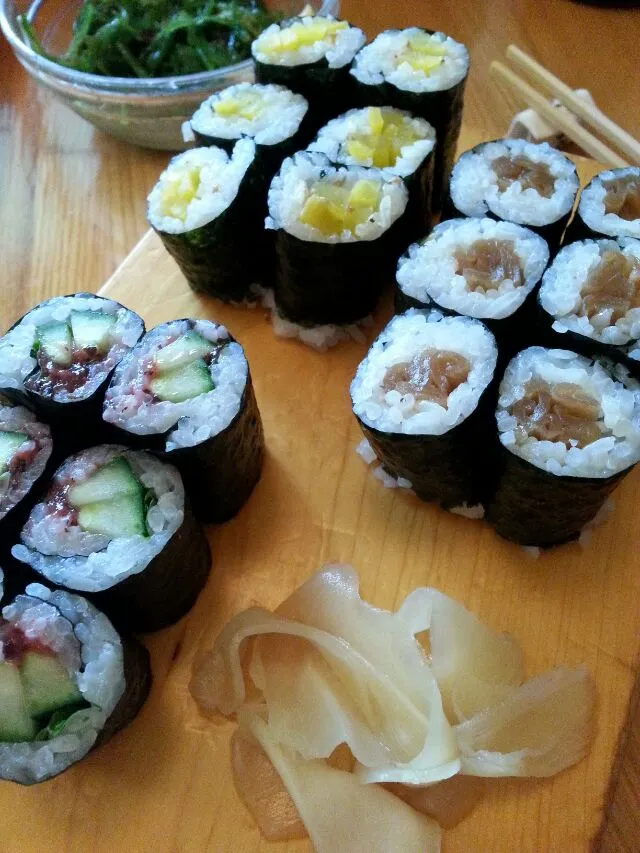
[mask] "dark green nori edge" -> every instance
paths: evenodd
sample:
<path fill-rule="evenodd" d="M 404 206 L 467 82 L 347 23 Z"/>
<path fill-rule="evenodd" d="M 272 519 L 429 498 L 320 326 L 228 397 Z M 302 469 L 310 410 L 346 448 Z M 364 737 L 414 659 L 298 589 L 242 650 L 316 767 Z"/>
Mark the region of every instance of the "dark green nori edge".
<path fill-rule="evenodd" d="M 121 639 L 123 654 L 123 665 L 125 681 L 125 691 L 107 720 L 92 749 L 96 749 L 104 745 L 114 736 L 130 724 L 140 711 L 149 695 L 152 684 L 152 675 L 149 652 L 138 640 L 131 636 L 123 635 Z"/>
<path fill-rule="evenodd" d="M 433 207 L 433 192 L 435 168 L 435 148 L 430 153 L 426 156 L 413 173 L 403 179 L 409 192 L 409 200 L 407 208 L 407 222 L 412 223 L 407 232 L 407 241 L 423 238 L 431 232 L 436 214 Z"/>

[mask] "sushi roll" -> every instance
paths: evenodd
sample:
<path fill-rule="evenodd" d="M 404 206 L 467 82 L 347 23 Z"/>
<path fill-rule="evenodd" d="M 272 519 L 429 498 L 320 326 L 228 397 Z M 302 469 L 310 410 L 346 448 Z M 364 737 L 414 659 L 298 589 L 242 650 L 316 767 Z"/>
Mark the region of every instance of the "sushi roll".
<path fill-rule="evenodd" d="M 375 309 L 384 283 L 392 276 L 397 257 L 405 241 L 405 214 L 409 193 L 399 177 L 388 177 L 382 170 L 352 166 L 333 166 L 325 156 L 314 152 L 301 152 L 284 162 L 269 191 L 269 215 L 265 226 L 276 231 L 276 264 L 274 290 L 277 311 L 285 319 L 302 326 L 347 325 L 363 319 Z"/>
<path fill-rule="evenodd" d="M 357 54 L 354 60 L 351 73 L 356 82 L 356 102 L 362 105 L 393 106 L 425 119 L 434 126 L 437 137 L 435 156 L 433 188 L 433 206 L 435 211 L 440 211 L 443 197 L 447 189 L 461 124 L 465 86 L 469 68 L 469 55 L 466 47 L 445 34 L 414 27 L 402 30 L 390 30 L 380 34 Z"/>
<path fill-rule="evenodd" d="M 565 246 L 545 273 L 539 295 L 539 303 L 543 321 L 550 345 L 565 346 L 588 356 L 596 355 L 605 356 L 624 365 L 634 374 L 640 375 L 640 240 L 622 238 L 617 241 L 606 239 L 578 241 Z"/>
<path fill-rule="evenodd" d="M 148 333 L 116 372 L 105 397 L 104 420 L 118 429 L 118 436 L 128 444 L 135 442 L 160 452 L 180 470 L 197 516 L 206 522 L 223 522 L 234 516 L 245 503 L 260 477 L 264 451 L 263 431 L 247 361 L 242 348 L 223 326 L 210 321 L 182 319 L 159 325 Z"/>
<path fill-rule="evenodd" d="M 573 241 L 588 237 L 609 237 L 613 238 L 626 237 L 640 239 L 640 167 L 634 166 L 598 173 L 582 191 L 576 214 L 568 233 Z"/>
<path fill-rule="evenodd" d="M 85 446 L 100 437 L 102 401 L 111 373 L 120 360 L 135 344 L 144 332 L 144 323 L 138 315 L 114 301 L 86 293 L 52 298 L 36 306 L 14 325 L 0 340 L 0 389 L 7 397 L 31 407 L 54 428 L 57 445 L 64 446 L 69 450 L 81 444 Z M 82 435 L 77 429 L 78 422 L 82 422 Z"/>
<path fill-rule="evenodd" d="M 496 491 L 488 510 L 488 518 L 501 536 L 525 546 L 549 547 L 578 538 L 583 527 L 594 518 L 609 494 L 640 459 L 640 391 L 617 380 L 600 364 L 567 350 L 530 347 L 517 355 L 509 364 L 500 385 L 496 419 L 502 450 L 502 462 Z"/>
<path fill-rule="evenodd" d="M 109 620 L 85 599 L 61 590 L 52 591 L 40 584 L 30 584 L 27 590 L 2 608 L 0 625 L 0 778 L 27 785 L 41 782 L 56 776 L 81 760 L 89 751 L 102 745 L 131 722 L 144 704 L 151 686 L 151 672 L 148 651 L 134 639 L 119 636 Z"/>
<path fill-rule="evenodd" d="M 178 155 L 172 159 L 149 195 L 147 213 L 149 223 L 159 235 L 168 252 L 173 256 L 192 289 L 218 298 L 226 302 L 241 302 L 251 297 L 251 288 L 260 278 L 268 261 L 264 254 L 263 235 L 264 199 L 261 195 L 256 162 L 256 143 L 250 139 L 242 139 L 234 145 L 231 155 L 219 147 L 194 148 Z"/>
<path fill-rule="evenodd" d="M 540 234 L 554 251 L 559 246 L 574 206 L 579 186 L 579 180 L 575 166 L 570 159 L 545 143 L 537 144 L 519 139 L 503 139 L 480 144 L 461 155 L 452 171 L 449 186 L 449 197 L 445 210 L 445 217 L 481 217 L 488 216 L 526 226 Z"/>
<path fill-rule="evenodd" d="M 56 472 L 45 498 L 34 507 L 21 532 L 21 543 L 11 549 L 15 558 L 30 566 L 52 585 L 84 593 L 119 625 L 134 631 L 154 631 L 176 622 L 190 609 L 207 580 L 210 569 L 210 554 L 206 537 L 185 503 L 184 487 L 178 471 L 147 453 L 113 445 L 101 445 L 84 451 L 67 459 Z"/>
<path fill-rule="evenodd" d="M 354 56 L 367 39 L 361 30 L 331 16 L 302 16 L 272 24 L 262 32 L 252 44 L 252 55 L 254 60 L 256 82 L 263 84 L 280 84 L 305 97 L 310 105 L 310 125 L 314 131 L 320 128 L 328 119 L 341 113 L 349 106 L 349 68 Z"/>
<path fill-rule="evenodd" d="M 431 305 L 447 313 L 454 313 L 482 320 L 492 330 L 500 346 L 502 356 L 509 351 L 513 352 L 522 347 L 522 338 L 531 335 L 531 320 L 535 313 L 535 291 L 549 260 L 549 250 L 545 241 L 530 230 L 514 224 L 485 218 L 449 220 L 438 225 L 427 239 L 411 246 L 399 262 L 397 274 L 396 307 L 401 312 L 410 307 L 427 307 Z"/>
<path fill-rule="evenodd" d="M 334 164 L 380 168 L 385 174 L 402 178 L 408 186 L 412 211 L 411 218 L 415 220 L 417 235 L 422 236 L 431 226 L 432 217 L 431 202 L 434 162 L 435 130 L 427 121 L 392 107 L 368 107 L 350 111 L 331 121 L 322 129 L 308 150 L 323 153 Z"/>
<path fill-rule="evenodd" d="M 494 337 L 482 322 L 467 317 L 443 316 L 440 312 L 412 309 L 394 317 L 375 341 L 358 368 L 350 390 L 354 413 L 364 434 L 387 473 L 407 481 L 421 500 L 438 502 L 443 508 L 467 511 L 483 503 L 486 497 L 487 473 L 491 455 L 488 450 L 486 425 L 494 402 L 491 391 L 497 357 L 497 347 Z"/>

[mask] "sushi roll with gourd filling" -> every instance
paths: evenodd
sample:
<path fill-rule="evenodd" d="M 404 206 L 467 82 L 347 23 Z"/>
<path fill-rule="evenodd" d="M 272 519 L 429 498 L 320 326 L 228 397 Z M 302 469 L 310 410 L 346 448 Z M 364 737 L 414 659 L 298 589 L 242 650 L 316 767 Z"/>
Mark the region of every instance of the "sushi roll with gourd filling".
<path fill-rule="evenodd" d="M 411 206 L 415 209 L 415 219 L 421 236 L 431 225 L 431 200 L 434 162 L 435 130 L 427 121 L 392 107 L 368 107 L 350 111 L 331 121 L 321 130 L 309 149 L 326 155 L 332 163 L 350 166 L 377 167 L 386 174 L 404 179 L 409 189 Z"/>
<path fill-rule="evenodd" d="M 628 237 L 640 239 L 640 167 L 634 166 L 603 172 L 595 176 L 582 192 L 576 214 L 570 228 L 571 239 L 581 239 L 585 237 Z"/>
<path fill-rule="evenodd" d="M 617 380 L 600 364 L 566 350 L 530 347 L 517 355 L 508 365 L 500 386 L 496 419 L 503 458 L 496 492 L 488 510 L 488 517 L 499 534 L 522 545 L 546 547 L 576 539 L 586 524 L 594 518 L 609 494 L 640 459 L 640 391 Z"/>
<path fill-rule="evenodd" d="M 203 532 L 186 505 L 182 481 L 176 469 L 147 453 L 113 445 L 100 445 L 68 458 L 56 472 L 44 500 L 35 506 L 21 532 L 21 544 L 12 547 L 13 556 L 31 567 L 53 585 L 85 593 L 119 624 L 136 631 L 156 631 L 178 620 L 191 608 L 207 579 L 210 568 L 209 548 Z"/>
<path fill-rule="evenodd" d="M 251 288 L 258 280 L 266 262 L 262 249 L 264 199 L 260 194 L 255 170 L 256 146 L 254 140 L 242 139 L 234 145 L 231 155 L 217 147 L 195 148 L 178 155 L 172 159 L 148 197 L 148 220 L 178 264 L 191 288 L 228 302 L 240 302 L 249 297 Z"/>
<path fill-rule="evenodd" d="M 78 762 L 92 749 L 102 745 L 133 720 L 147 697 L 151 683 L 149 654 L 136 640 L 119 636 L 108 619 L 85 599 L 61 590 L 52 591 L 40 584 L 30 584 L 25 593 L 4 606 L 0 618 L 0 778 L 28 785 L 52 778 Z"/>
<path fill-rule="evenodd" d="M 552 250 L 559 246 L 573 209 L 579 187 L 579 180 L 575 166 L 570 159 L 545 143 L 537 144 L 518 139 L 503 139 L 481 144 L 461 155 L 452 171 L 449 187 L 449 197 L 446 216 L 491 217 L 516 223 L 534 230 L 547 240 Z"/>
<path fill-rule="evenodd" d="M 285 319 L 303 326 L 346 325 L 363 319 L 375 309 L 383 284 L 392 274 L 399 251 L 404 242 L 405 214 L 409 193 L 400 177 L 387 177 L 383 170 L 351 166 L 333 166 L 325 156 L 314 152 L 301 152 L 284 162 L 269 191 L 269 215 L 265 226 L 276 231 L 276 268 L 274 285 L 276 308 Z"/>
<path fill-rule="evenodd" d="M 78 433 L 77 425 L 81 418 L 83 437 L 90 441 L 95 438 L 101 424 L 100 416 L 104 392 L 114 368 L 125 354 L 134 346 L 144 332 L 144 323 L 138 315 L 112 300 L 86 293 L 53 298 L 37 305 L 12 327 L 0 340 L 0 388 L 10 397 L 33 406 L 38 414 L 60 428 L 56 437 L 64 444 L 72 445 Z"/>
<path fill-rule="evenodd" d="M 390 30 L 380 34 L 356 55 L 351 72 L 357 83 L 357 102 L 363 105 L 388 105 L 405 110 L 430 122 L 436 130 L 437 140 L 435 155 L 433 190 L 433 209 L 439 212 L 452 167 L 461 124 L 465 85 L 469 69 L 469 55 L 466 47 L 445 34 L 414 27 L 402 30 Z"/>
<path fill-rule="evenodd" d="M 492 405 L 490 391 L 497 359 L 497 346 L 493 336 L 483 323 L 466 317 L 444 316 L 439 312 L 410 309 L 407 313 L 394 317 L 375 341 L 358 368 L 350 388 L 353 410 L 364 434 L 387 473 L 407 481 L 421 500 L 437 502 L 447 509 L 475 507 L 484 501 L 486 482 L 484 466 L 489 464 L 484 425 L 488 419 L 487 407 Z"/>
<path fill-rule="evenodd" d="M 310 122 L 317 130 L 327 119 L 344 111 L 348 104 L 350 62 L 366 40 L 362 31 L 345 21 L 337 20 L 331 16 L 303 16 L 272 24 L 262 32 L 252 44 L 256 81 L 262 84 L 280 84 L 304 96 L 310 104 Z"/>
<path fill-rule="evenodd" d="M 116 372 L 105 398 L 104 419 L 118 428 L 123 442 L 135 440 L 156 450 L 166 452 L 166 458 L 180 470 L 197 516 L 203 520 L 221 522 L 233 517 L 247 500 L 260 476 L 264 450 L 263 430 L 246 358 L 242 348 L 231 336 L 225 327 L 209 321 L 185 319 L 162 324 L 149 332 Z"/>
<path fill-rule="evenodd" d="M 565 246 L 545 273 L 539 295 L 539 303 L 546 329 L 555 340 L 556 345 L 564 344 L 586 355 L 601 354 L 624 364 L 637 375 L 640 371 L 640 241 L 622 237 L 619 241 L 603 239 L 578 241 Z"/>

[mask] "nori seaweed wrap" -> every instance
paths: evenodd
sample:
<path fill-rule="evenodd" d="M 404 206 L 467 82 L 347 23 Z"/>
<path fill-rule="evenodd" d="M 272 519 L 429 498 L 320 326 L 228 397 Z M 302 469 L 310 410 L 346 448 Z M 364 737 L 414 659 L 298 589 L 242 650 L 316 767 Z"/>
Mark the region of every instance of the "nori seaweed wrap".
<path fill-rule="evenodd" d="M 247 361 L 242 348 L 223 326 L 204 320 L 175 320 L 156 327 L 146 335 L 115 374 L 105 399 L 104 420 L 117 428 L 120 440 L 145 446 L 160 453 L 180 471 L 197 517 L 206 522 L 224 522 L 234 516 L 246 502 L 260 477 L 264 451 L 263 431 Z"/>
<path fill-rule="evenodd" d="M 569 227 L 567 237 L 572 241 L 595 237 L 621 238 L 626 237 L 640 239 L 640 165 L 601 172 L 595 176 L 582 191 L 575 215 Z"/>
<path fill-rule="evenodd" d="M 85 599 L 61 590 L 52 591 L 40 584 L 31 584 L 24 593 L 4 605 L 0 619 L 0 644 L 4 652 L 0 664 L 0 778 L 29 785 L 50 779 L 80 761 L 89 751 L 102 745 L 131 722 L 144 704 L 151 686 L 151 672 L 148 651 L 133 638 L 118 635 L 109 620 Z"/>
<path fill-rule="evenodd" d="M 210 551 L 204 532 L 190 511 L 178 470 L 146 453 L 114 445 L 101 445 L 68 458 L 57 471 L 44 500 L 34 507 L 21 533 L 22 543 L 11 549 L 15 558 L 29 565 L 53 585 L 84 593 L 119 626 L 139 632 L 154 631 L 174 623 L 188 612 L 205 584 L 210 570 Z"/>
<path fill-rule="evenodd" d="M 443 316 L 440 312 L 411 309 L 404 314 L 395 316 L 380 334 L 359 366 L 350 388 L 353 409 L 363 432 L 386 472 L 414 491 L 422 500 L 438 502 L 442 507 L 479 517 L 486 498 L 492 459 L 490 436 L 487 426 L 494 403 L 492 391 L 497 352 L 495 338 L 482 322 L 465 317 Z"/>
<path fill-rule="evenodd" d="M 469 56 L 466 47 L 444 34 L 413 27 L 402 30 L 389 30 L 380 34 L 356 55 L 351 71 L 356 82 L 355 101 L 360 106 L 393 106 L 425 119 L 435 127 L 437 139 L 433 186 L 433 211 L 439 212 L 447 189 L 461 125 L 465 86 L 469 68 Z"/>
<path fill-rule="evenodd" d="M 594 519 L 607 497 L 640 458 L 640 391 L 617 380 L 601 365 L 567 350 L 532 347 L 518 354 L 508 366 L 500 386 L 496 420 L 502 449 L 495 492 L 486 515 L 501 536 L 525 546 L 549 547 L 576 539 L 587 524 Z"/>

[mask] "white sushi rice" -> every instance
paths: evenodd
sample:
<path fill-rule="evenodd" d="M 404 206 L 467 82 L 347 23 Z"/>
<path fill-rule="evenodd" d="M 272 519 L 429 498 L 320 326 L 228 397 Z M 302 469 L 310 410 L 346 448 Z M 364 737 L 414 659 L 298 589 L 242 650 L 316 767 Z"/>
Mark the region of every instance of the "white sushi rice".
<path fill-rule="evenodd" d="M 411 434 L 442 435 L 460 423 L 474 411 L 483 392 L 491 381 L 496 366 L 497 348 L 494 337 L 482 323 L 466 317 L 444 317 L 440 312 L 411 309 L 404 314 L 394 317 L 374 342 L 365 358 L 360 364 L 351 385 L 351 395 L 354 413 L 369 427 L 385 432 Z M 390 368 L 407 362 L 426 349 L 430 348 L 454 352 L 469 360 L 470 369 L 467 379 L 449 394 L 446 408 L 429 400 L 417 401 L 412 394 L 401 395 L 397 390 L 384 391 L 383 382 Z"/>
<path fill-rule="evenodd" d="M 496 417 L 500 441 L 507 449 L 539 468 L 555 475 L 598 478 L 609 477 L 640 461 L 640 391 L 627 387 L 615 380 L 601 365 L 566 350 L 530 347 L 517 355 L 507 366 L 500 388 Z M 600 403 L 600 416 L 598 422 L 607 434 L 584 447 L 570 446 L 561 441 L 553 442 L 526 435 L 508 409 L 525 396 L 527 383 L 535 378 L 550 384 L 563 383 L 574 384 Z"/>
<path fill-rule="evenodd" d="M 613 309 L 607 309 L 590 318 L 581 314 L 582 304 L 582 289 L 593 271 L 598 265 L 605 251 L 620 253 L 637 261 L 635 276 L 636 289 L 640 288 L 640 240 L 623 239 L 619 243 L 611 240 L 586 240 L 570 244 L 562 249 L 544 275 L 540 295 L 540 301 L 545 311 L 554 318 L 553 329 L 560 333 L 570 331 L 609 345 L 625 345 L 640 338 L 640 308 L 632 308 L 622 317 L 611 324 Z"/>
<path fill-rule="evenodd" d="M 252 44 L 252 56 L 258 62 L 270 65 L 277 65 L 290 67 L 311 64 L 325 60 L 329 68 L 339 69 L 351 62 L 355 54 L 365 44 L 366 38 L 362 30 L 350 25 L 331 34 L 327 38 L 318 40 L 308 45 L 303 45 L 294 50 L 282 50 L 274 51 L 270 48 L 278 39 L 280 32 L 292 24 L 300 24 L 305 27 L 313 26 L 320 20 L 336 21 L 335 17 L 329 16 L 305 16 L 288 20 L 280 24 L 274 23 L 264 30 Z"/>
<path fill-rule="evenodd" d="M 265 221 L 265 228 L 276 230 L 281 228 L 293 236 L 306 241 L 328 243 L 349 243 L 361 241 L 373 241 L 386 232 L 405 210 L 408 200 L 408 191 L 403 181 L 397 177 L 388 177 L 381 170 L 354 166 L 334 166 L 324 155 L 314 152 L 300 152 L 284 161 L 279 173 L 274 177 L 269 190 L 268 199 L 269 215 Z M 300 221 L 300 216 L 306 201 L 318 183 L 327 181 L 350 189 L 359 180 L 380 181 L 380 201 L 377 210 L 364 222 L 356 226 L 353 232 L 346 229 L 340 234 L 326 235 L 314 227 Z"/>
<path fill-rule="evenodd" d="M 182 234 L 206 225 L 222 214 L 236 198 L 242 181 L 255 157 L 255 141 L 245 138 L 236 142 L 231 155 L 216 146 L 195 148 L 174 156 L 147 198 L 147 215 L 149 223 L 157 230 L 169 234 Z M 194 169 L 199 172 L 199 183 L 195 193 L 188 205 L 184 219 L 163 214 L 163 196 L 171 185 L 189 175 Z"/>
<path fill-rule="evenodd" d="M 605 183 L 614 179 L 630 177 L 640 178 L 640 167 L 631 167 L 598 173 L 581 193 L 578 211 L 585 224 L 594 231 L 613 237 L 629 237 L 640 239 L 640 218 L 633 220 L 627 220 L 613 213 L 605 213 L 605 200 L 607 193 Z"/>
<path fill-rule="evenodd" d="M 374 164 L 370 158 L 364 161 L 358 160 L 347 152 L 346 144 L 351 138 L 366 136 L 370 131 L 369 108 L 351 110 L 339 117 L 330 121 L 321 129 L 316 140 L 308 146 L 308 150 L 323 153 L 331 162 L 352 166 L 365 166 L 370 167 Z M 403 122 L 419 137 L 413 142 L 402 147 L 394 165 L 381 168 L 382 173 L 394 176 L 407 177 L 413 174 L 433 150 L 436 138 L 434 128 L 424 119 L 413 116 L 409 113 L 390 107 L 381 107 L 383 119 L 392 114 L 402 118 Z"/>
<path fill-rule="evenodd" d="M 157 327 L 149 332 L 132 352 L 119 366 L 105 396 L 104 420 L 137 435 L 161 434 L 171 430 L 166 441 L 166 451 L 197 445 L 224 430 L 239 412 L 249 373 L 248 364 L 242 348 L 237 342 L 231 341 L 226 327 L 210 321 L 177 320 Z M 192 329 L 211 343 L 213 348 L 220 343 L 224 345 L 218 357 L 212 361 L 209 369 L 214 389 L 179 403 L 156 401 L 151 392 L 145 392 L 146 371 L 159 349 Z"/>
<path fill-rule="evenodd" d="M 52 298 L 35 307 L 13 328 L 0 339 L 0 387 L 15 389 L 21 388 L 25 379 L 33 372 L 37 365 L 36 359 L 31 355 L 38 326 L 53 322 L 67 322 L 72 312 L 94 311 L 116 316 L 116 321 L 110 333 L 112 343 L 108 353 L 86 382 L 72 392 L 56 391 L 56 399 L 62 402 L 81 400 L 91 396 L 127 350 L 134 346 L 144 330 L 141 319 L 136 315 L 114 301 L 85 295 L 72 295 Z"/>
<path fill-rule="evenodd" d="M 82 483 L 98 469 L 116 457 L 123 456 L 142 485 L 152 493 L 156 501 L 147 509 L 146 523 L 151 535 L 145 537 L 138 535 L 110 538 L 101 534 L 87 533 L 76 524 L 69 524 L 68 518 L 56 511 L 56 502 L 45 500 L 34 507 L 21 534 L 22 544 L 13 546 L 12 555 L 29 565 L 55 584 L 87 592 L 103 591 L 144 570 L 154 557 L 160 553 L 181 525 L 184 518 L 184 489 L 180 475 L 173 466 L 163 463 L 146 452 L 129 450 L 116 445 L 102 445 L 69 457 L 56 473 L 53 484 Z"/>
<path fill-rule="evenodd" d="M 31 638 L 40 640 L 53 649 L 72 675 L 81 694 L 92 707 L 77 711 L 71 715 L 60 735 L 49 740 L 17 743 L 0 743 L 0 778 L 28 784 L 45 780 L 69 767 L 88 753 L 125 690 L 125 682 L 122 645 L 119 637 L 108 619 L 84 599 L 63 591 L 52 591 L 39 584 L 32 584 L 13 602 L 2 609 L 4 619 L 17 625 Z"/>
<path fill-rule="evenodd" d="M 193 115 L 190 124 L 193 130 L 205 136 L 231 140 L 246 136 L 251 138 L 259 145 L 272 145 L 280 143 L 296 134 L 308 110 L 308 102 L 303 96 L 294 93 L 287 88 L 279 85 L 264 85 L 253 83 L 239 83 L 215 93 L 204 102 Z M 237 113 L 230 115 L 220 115 L 215 110 L 217 104 L 244 98 L 250 96 L 256 99 L 255 117 L 251 118 L 244 117 Z"/>
<path fill-rule="evenodd" d="M 356 56 L 350 73 L 360 82 L 366 85 L 379 85 L 383 83 L 389 83 L 402 90 L 416 93 L 435 92 L 449 89 L 461 82 L 467 75 L 469 68 L 469 55 L 466 47 L 445 34 L 438 32 L 432 35 L 432 41 L 445 49 L 443 62 L 428 73 L 413 67 L 402 57 L 409 47 L 410 40 L 424 35 L 424 31 L 419 28 L 413 27 L 402 30 L 391 30 L 380 33 L 372 42 L 364 47 Z"/>
<path fill-rule="evenodd" d="M 42 475 L 52 451 L 51 428 L 37 420 L 34 414 L 23 406 L 3 405 L 3 399 L 0 395 L 0 432 L 13 432 L 22 433 L 28 437 L 16 451 L 17 454 L 34 454 L 32 459 L 24 469 L 16 474 L 9 472 L 9 476 L 4 480 L 0 478 L 0 519 L 26 495 L 38 478 Z"/>
<path fill-rule="evenodd" d="M 452 201 L 458 211 L 466 216 L 484 216 L 489 212 L 499 218 L 523 225 L 539 227 L 554 223 L 572 210 L 579 186 L 579 181 L 575 167 L 570 159 L 553 148 L 547 143 L 536 144 L 520 139 L 503 139 L 482 144 L 460 156 L 453 169 L 450 181 L 450 192 Z M 541 195 L 533 186 L 524 190 L 519 180 L 512 182 L 503 193 L 499 189 L 497 176 L 492 166 L 493 161 L 504 156 L 509 157 L 523 156 L 532 162 L 545 164 L 554 178 L 554 191 L 550 198 Z"/>
<path fill-rule="evenodd" d="M 397 280 L 403 292 L 427 305 L 432 298 L 439 306 L 467 316 L 482 319 L 503 319 L 513 314 L 523 303 L 540 279 L 549 259 L 549 250 L 546 242 L 532 231 L 512 223 L 485 218 L 448 220 L 436 226 L 427 239 L 420 243 L 413 244 L 399 262 Z M 518 287 L 511 279 L 504 279 L 498 287 L 482 292 L 470 290 L 463 275 L 457 273 L 456 251 L 468 251 L 477 240 L 510 241 L 519 260 L 525 283 Z"/>

